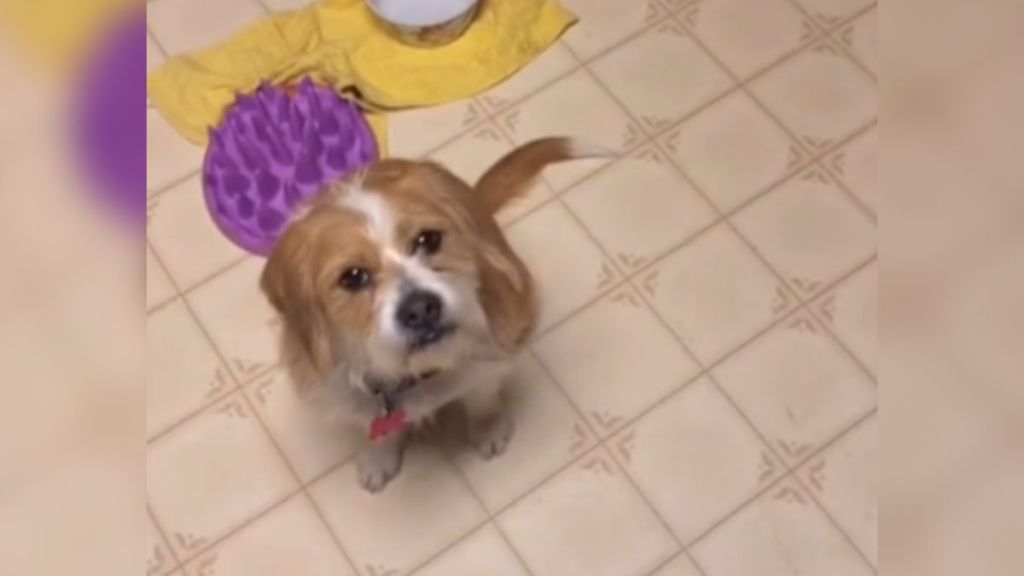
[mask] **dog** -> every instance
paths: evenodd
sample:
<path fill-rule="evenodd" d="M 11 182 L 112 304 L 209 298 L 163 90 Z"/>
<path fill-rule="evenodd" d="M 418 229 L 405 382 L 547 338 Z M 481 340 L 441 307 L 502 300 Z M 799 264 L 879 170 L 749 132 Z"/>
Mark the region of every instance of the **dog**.
<path fill-rule="evenodd" d="M 545 165 L 573 159 L 607 155 L 606 151 L 568 138 L 546 138 L 525 144 L 498 160 L 473 187 L 437 163 L 387 158 L 325 188 L 324 193 L 299 210 L 268 257 L 260 279 L 261 289 L 282 319 L 282 357 L 300 391 L 358 429 L 366 441 L 356 458 L 359 483 L 372 493 L 381 490 L 400 471 L 404 441 L 410 428 L 430 420 L 441 407 L 457 402 L 463 406 L 469 422 L 469 437 L 485 459 L 503 453 L 515 427 L 502 405 L 501 392 L 517 356 L 533 332 L 538 314 L 534 283 L 529 271 L 508 243 L 494 217 L 498 211 L 526 193 Z"/>

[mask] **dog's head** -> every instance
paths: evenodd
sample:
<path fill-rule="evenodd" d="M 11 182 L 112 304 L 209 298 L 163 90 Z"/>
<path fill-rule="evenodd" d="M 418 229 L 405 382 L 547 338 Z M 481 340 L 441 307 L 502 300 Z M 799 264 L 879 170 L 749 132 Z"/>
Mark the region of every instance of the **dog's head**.
<path fill-rule="evenodd" d="M 470 187 L 436 164 L 388 159 L 346 181 L 334 185 L 291 224 L 268 259 L 261 285 L 273 305 L 282 313 L 288 329 L 320 373 L 329 372 L 343 362 L 358 373 L 389 377 L 448 368 L 491 336 L 481 296 L 484 269 L 498 271 L 510 286 L 521 288 L 525 280 L 522 266 L 483 232 L 493 221 L 479 206 Z"/>
<path fill-rule="evenodd" d="M 526 190 L 542 168 L 550 163 L 604 152 L 567 139 L 553 138 L 534 141 L 510 153 L 485 173 L 473 188 L 435 163 L 385 159 L 345 181 L 333 185 L 295 218 L 272 251 L 263 273 L 262 288 L 285 321 L 286 339 L 302 351 L 321 377 L 345 365 L 352 373 L 387 378 L 421 374 L 453 367 L 468 355 L 489 349 L 515 350 L 532 330 L 535 315 L 528 272 L 505 241 L 492 215 Z"/>

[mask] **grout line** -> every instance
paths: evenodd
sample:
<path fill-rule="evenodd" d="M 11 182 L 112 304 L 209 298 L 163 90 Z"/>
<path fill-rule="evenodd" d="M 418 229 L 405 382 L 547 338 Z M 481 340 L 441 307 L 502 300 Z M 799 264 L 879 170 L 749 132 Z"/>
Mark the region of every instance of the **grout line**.
<path fill-rule="evenodd" d="M 151 508 L 147 502 L 147 516 L 161 539 L 163 546 L 167 551 L 173 566 L 158 572 L 157 576 L 161 576 L 172 573 L 176 570 L 182 569 L 182 565 L 163 527 L 157 520 Z M 149 552 L 147 550 L 147 558 Z"/>
<path fill-rule="evenodd" d="M 878 574 L 878 569 L 860 548 L 849 534 L 841 525 L 832 514 L 821 502 L 812 490 L 807 485 L 801 477 L 797 470 L 794 470 L 793 476 L 798 485 L 808 494 L 817 507 L 837 530 L 841 536 L 856 553 L 864 563 L 873 573 Z M 860 420 L 858 424 L 863 423 L 867 417 Z M 853 432 L 853 428 L 848 432 Z M 874 413 L 874 410 L 869 416 Z"/>
<path fill-rule="evenodd" d="M 479 531 L 488 524 L 493 526 L 503 541 L 515 557 L 528 576 L 534 576 L 528 565 L 503 528 L 497 521 L 496 514 L 492 514 L 486 503 L 472 484 L 460 466 L 456 463 L 454 455 L 450 451 L 450 447 L 445 445 L 444 441 L 439 441 L 440 451 L 445 459 L 458 476 L 461 482 L 487 516 L 485 522 L 479 527 L 475 528 L 457 542 L 460 543 Z M 535 491 L 540 485 L 530 487 L 524 492 L 524 496 L 528 495 Z M 421 567 L 432 561 L 428 560 Z M 500 457 L 499 453 L 495 458 Z"/>
<path fill-rule="evenodd" d="M 806 307 L 811 316 L 815 319 L 832 341 L 840 347 L 858 366 L 864 373 L 868 375 L 873 383 L 878 387 L 878 376 L 859 356 L 852 351 L 827 320 L 823 318 L 814 305 L 830 293 L 837 293 L 838 289 L 849 280 L 878 261 L 878 255 L 876 254 L 871 257 L 846 274 L 827 289 L 807 303 Z"/>
<path fill-rule="evenodd" d="M 252 258 L 258 258 L 258 256 L 248 254 L 244 254 L 215 271 L 209 273 L 180 292 L 183 299 L 193 294 L 203 287 L 220 277 L 248 262 Z"/>
<path fill-rule="evenodd" d="M 341 544 L 320 508 L 309 492 L 307 487 L 282 448 L 265 423 L 249 397 L 245 392 L 241 383 L 232 371 L 227 369 L 227 376 L 234 384 L 235 391 L 240 395 L 268 439 L 291 474 L 299 489 L 291 495 L 302 493 L 310 502 L 324 526 L 328 530 L 338 549 L 354 573 L 358 573 L 348 553 Z M 181 293 L 180 288 L 174 279 L 168 276 L 172 285 L 178 294 L 185 309 L 208 343 L 221 364 L 225 367 L 229 366 L 224 355 L 188 301 Z M 250 518 L 235 530 L 232 534 L 251 524 L 271 510 L 291 499 L 290 497 L 273 506 L 262 515 Z M 228 534 L 221 538 L 193 556 L 195 558 L 209 550 L 226 539 Z M 154 256 L 159 264 L 164 265 L 154 250 Z M 254 380 L 264 373 L 253 377 L 250 381 Z M 269 368 L 265 373 L 271 373 Z"/>
<path fill-rule="evenodd" d="M 877 114 L 866 126 L 861 127 L 821 150 L 811 150 L 798 135 L 759 99 L 750 87 L 754 82 L 814 45 L 825 42 L 837 47 L 829 35 L 825 33 L 815 18 L 798 6 L 799 10 L 817 26 L 819 33 L 810 37 L 796 49 L 783 55 L 780 59 L 746 79 L 742 79 L 720 59 L 689 25 L 684 19 L 680 19 L 676 13 L 672 17 L 687 30 L 704 53 L 719 65 L 737 82 L 740 89 L 745 94 L 796 143 L 805 155 L 817 161 L 833 153 L 839 148 L 847 144 L 853 139 L 877 124 Z M 796 0 L 786 0 L 793 4 Z M 845 60 L 852 60 L 847 56 Z"/>
<path fill-rule="evenodd" d="M 486 115 L 492 118 L 505 114 L 538 94 L 579 71 L 580 67 L 578 59 L 573 59 L 577 62 L 567 70 L 556 75 L 544 83 L 526 91 L 520 96 L 504 101 L 503 105 L 493 106 L 487 104 L 485 98 L 490 95 L 489 90 L 481 93 L 476 97 Z M 556 45 L 560 46 L 572 56 L 572 52 L 564 41 L 559 39 L 552 46 Z M 500 88 L 511 76 L 491 89 Z"/>
<path fill-rule="evenodd" d="M 204 555 L 214 551 L 217 547 L 226 542 L 243 530 L 263 519 L 270 514 L 301 494 L 301 490 L 297 489 L 286 494 L 268 505 L 262 510 L 227 530 L 219 536 L 211 539 L 204 545 L 190 555 L 186 561 L 181 564 L 181 570 L 184 572 L 186 566 L 194 563 Z"/>
<path fill-rule="evenodd" d="M 877 412 L 877 399 L 874 407 L 845 427 L 821 448 L 812 454 L 805 457 L 796 459 L 792 465 L 784 458 L 780 454 L 775 446 L 746 413 L 729 393 L 725 386 L 721 385 L 714 376 L 709 375 L 709 379 L 719 392 L 755 433 L 761 441 L 775 457 L 787 472 L 783 476 L 791 475 L 804 490 L 813 497 L 812 493 L 800 479 L 798 472 L 805 464 L 825 451 L 825 446 L 831 446 L 846 436 Z M 815 499 L 818 506 L 828 519 L 870 568 L 874 568 L 863 553 L 846 532 L 825 508 Z"/>
<path fill-rule="evenodd" d="M 202 288 L 207 286 L 215 280 L 238 268 L 251 259 L 261 257 L 254 254 L 245 254 L 225 265 L 221 269 L 211 273 L 181 291 L 181 297 L 185 298 L 196 293 Z"/>
<path fill-rule="evenodd" d="M 152 30 L 147 17 L 147 22 L 146 27 L 147 35 L 153 42 L 165 60 L 169 58 L 169 53 L 157 36 Z"/>
<path fill-rule="evenodd" d="M 200 406 L 190 411 L 185 415 L 180 417 L 160 431 L 154 434 L 146 440 L 147 446 L 154 444 L 174 431 L 185 425 L 194 418 L 218 404 L 232 394 L 235 390 L 228 390 L 211 399 L 204 400 Z M 243 390 L 249 386 L 270 375 L 275 371 L 279 369 L 281 365 L 275 364 L 270 367 L 253 374 L 253 375 L 239 385 L 239 390 Z M 230 372 L 230 368 L 226 366 L 221 366 L 225 372 Z"/>
<path fill-rule="evenodd" d="M 192 561 L 211 550 L 238 532 L 265 516 L 297 495 L 302 493 L 308 499 L 338 547 L 343 557 L 356 574 L 355 567 L 347 553 L 343 548 L 318 507 L 277 441 L 273 436 L 236 377 L 231 370 L 226 370 L 227 376 L 234 386 L 234 390 L 226 393 L 224 397 L 237 392 L 248 407 L 253 416 L 293 477 L 298 489 L 279 501 L 272 504 L 265 510 L 247 519 L 190 556 L 189 561 Z M 168 275 L 169 281 L 180 299 L 187 313 L 191 317 L 223 367 L 228 366 L 223 354 L 186 299 L 181 295 L 181 291 L 175 280 Z M 156 522 L 156 514 L 150 510 L 155 525 L 162 529 L 160 524 Z M 154 249 L 154 256 L 159 264 L 164 265 Z M 163 436 L 178 427 L 173 426 L 159 436 Z M 178 560 L 180 569 L 185 570 L 185 564 Z M 199 411 L 205 410 L 211 406 L 212 402 Z"/>
<path fill-rule="evenodd" d="M 300 476 L 279 443 L 273 436 L 260 414 L 245 391 L 242 383 L 234 373 L 228 369 L 227 376 L 234 385 L 234 389 L 232 393 L 228 393 L 225 397 L 237 391 L 259 425 L 267 439 L 286 466 L 299 489 L 287 498 L 275 504 L 266 510 L 259 516 L 250 518 L 243 524 L 224 536 L 211 543 L 203 549 L 195 553 L 192 560 L 224 541 L 230 535 L 236 533 L 244 528 L 253 524 L 271 510 L 283 504 L 298 494 L 303 494 L 312 505 L 317 517 L 324 524 L 345 560 L 354 573 L 355 567 L 350 558 L 325 517 L 323 512 L 309 493 Z M 219 361 L 224 368 L 228 366 L 226 358 L 220 350 L 212 336 L 184 296 L 179 296 L 187 314 L 196 324 Z M 180 289 L 172 278 L 171 283 L 176 291 L 181 294 Z M 177 426 L 174 426 L 164 431 L 162 437 Z M 249 381 L 256 380 L 262 373 L 253 377 Z M 154 255 L 160 263 L 159 257 L 154 250 Z M 270 373 L 269 369 L 264 373 Z"/>
<path fill-rule="evenodd" d="M 147 191 L 147 202 L 155 199 L 165 194 L 175 188 L 202 174 L 202 164 L 200 167 L 194 170 L 190 170 L 187 174 L 172 179 L 169 183 L 163 184 Z M 190 146 L 199 146 L 189 141 L 187 141 Z M 174 134 L 180 136 L 175 130 Z"/>
<path fill-rule="evenodd" d="M 608 166 L 604 166 L 589 174 L 567 187 L 563 190 L 554 193 L 552 198 L 546 200 L 534 208 L 519 216 L 511 222 L 507 223 L 506 226 L 510 226 L 550 203 L 554 201 L 559 201 L 563 207 L 567 209 L 572 217 L 577 221 L 602 253 L 607 257 L 607 252 L 604 248 L 595 238 L 578 217 L 565 203 L 561 196 L 567 191 L 579 185 L 587 179 L 604 170 Z M 607 452 L 608 448 L 606 441 L 615 434 L 610 434 L 608 439 L 601 440 L 601 435 L 596 434 L 593 429 L 588 420 L 580 415 L 580 416 L 586 426 L 591 429 L 591 432 L 597 441 L 597 445 L 590 450 L 586 451 L 566 464 L 544 479 L 539 483 L 522 495 L 500 509 L 496 514 L 491 516 L 489 520 L 493 520 L 494 516 L 501 513 L 531 494 L 544 484 L 550 481 L 556 476 L 562 473 L 587 455 L 592 453 L 599 447 L 603 447 Z M 634 271 L 633 275 L 631 276 L 622 273 L 617 262 L 613 259 L 610 259 L 612 264 L 620 273 L 620 274 L 624 279 L 624 281 L 615 284 L 611 287 L 576 311 L 570 313 L 569 317 L 575 316 L 576 314 L 589 307 L 609 293 L 620 288 L 627 283 L 634 290 L 635 290 L 641 293 L 641 297 L 643 297 L 643 293 L 636 288 L 637 287 L 630 281 L 641 273 L 652 268 L 653 265 L 676 251 L 679 247 L 671 248 L 665 255 L 656 259 L 649 264 Z M 507 111 L 524 102 L 537 93 L 545 90 L 555 83 L 576 72 L 579 68 L 573 68 L 573 69 L 531 92 L 509 105 L 503 109 L 491 109 L 487 106 L 483 106 L 479 101 L 474 103 L 481 108 L 485 114 L 485 117 L 495 124 L 504 133 L 500 123 L 495 121 L 495 115 L 501 114 L 502 111 Z M 643 28 L 641 30 L 615 45 L 595 55 L 591 60 L 595 59 L 608 53 L 648 31 L 655 26 L 665 21 L 668 18 L 659 18 Z M 480 126 L 483 122 L 477 122 L 455 136 L 442 143 L 424 155 L 428 155 L 434 153 L 438 150 L 450 144 Z M 579 410 L 572 401 L 566 394 L 560 383 L 554 377 L 543 363 L 538 358 L 537 362 L 541 366 L 556 385 L 563 395 L 565 395 L 572 406 L 579 414 Z M 684 245 L 720 223 L 730 215 L 738 211 L 738 209 L 729 212 L 728 215 L 723 215 L 722 218 L 717 221 L 713 222 L 703 229 L 694 234 L 692 238 L 687 239 L 687 241 L 683 242 Z M 778 319 L 774 321 L 768 328 L 760 332 L 756 335 L 751 340 L 759 336 L 769 329 L 773 327 L 784 319 L 789 317 L 797 312 L 800 308 L 805 308 L 805 304 L 801 304 Z M 195 285 L 190 288 L 183 293 L 179 291 L 179 296 L 182 296 L 183 301 L 185 293 L 194 290 L 204 283 L 225 272 L 229 269 L 239 264 L 240 263 L 233 263 L 232 265 Z M 636 123 L 632 115 L 613 94 L 609 94 L 618 104 L 623 109 L 627 116 L 637 124 L 646 134 L 643 124 Z M 715 102 L 736 91 L 735 89 L 730 89 L 725 93 L 717 97 L 713 100 L 700 108 L 697 112 L 709 106 Z M 610 92 L 607 88 L 585 64 L 581 66 L 586 69 L 589 74 L 593 77 L 606 92 Z M 346 461 L 331 468 L 331 469 L 317 477 L 317 479 L 323 478 L 346 464 L 348 460 Z M 715 362 L 716 364 L 729 357 L 733 353 L 744 347 L 749 341 L 742 344 L 738 347 Z M 760 194 L 766 193 L 782 182 L 788 180 L 793 174 L 786 174 L 780 181 L 780 182 L 773 185 L 767 190 Z M 460 542 L 470 535 L 474 533 L 488 523 L 484 521 L 481 525 L 476 527 L 460 540 L 458 541 Z M 642 142 L 634 148 L 639 148 L 653 141 L 653 138 L 649 137 L 640 141 Z M 664 399 L 657 402 L 642 413 L 642 415 L 648 413 L 664 401 Z M 687 119 L 682 119 L 661 133 L 662 134 L 685 122 Z M 671 392 L 666 398 L 669 398 L 673 396 L 688 385 L 688 382 L 680 388 Z M 568 317 L 562 320 L 545 330 L 550 331 L 568 319 Z M 206 336 L 210 340 L 210 344 L 214 346 L 214 350 L 220 355 L 220 353 L 215 344 L 212 343 L 212 340 L 207 333 Z M 194 314 L 189 306 L 189 311 L 193 313 L 193 318 L 201 328 L 202 324 L 198 322 L 198 318 L 194 316 Z M 506 536 L 506 541 L 518 557 L 518 551 L 508 542 Z M 704 371 L 693 378 L 690 382 L 691 382 L 704 375 Z M 249 404 L 251 409 L 251 401 L 243 391 L 243 396 L 246 396 L 246 400 Z M 673 11 L 670 7 L 667 11 L 670 17 L 672 17 Z M 806 48 L 806 44 L 793 53 L 794 54 Z M 667 560 L 666 563 L 678 556 L 678 553 Z M 655 315 L 660 319 L 660 314 L 658 314 L 656 310 L 652 310 Z M 807 168 L 803 166 L 793 172 L 797 172 Z M 619 431 L 620 431 L 630 424 L 627 424 L 620 427 Z M 319 507 L 316 506 L 314 501 L 314 508 L 320 513 Z M 780 61 L 787 59 L 792 53 L 782 58 Z M 286 464 L 291 468 L 291 466 L 286 457 L 285 460 Z M 807 44 L 813 43 L 816 39 L 810 39 Z M 711 204 L 712 208 L 716 208 L 715 204 L 709 201 L 709 204 Z M 701 192 L 702 197 L 707 201 L 708 201 L 707 197 Z M 646 303 L 650 309 L 650 303 L 644 298 L 645 303 Z M 807 457 L 810 458 L 817 454 L 817 451 Z M 627 473 L 625 473 L 627 478 L 632 482 L 632 480 Z M 238 387 L 240 390 L 244 387 L 238 383 Z M 797 140 L 797 145 L 802 146 L 802 143 Z M 774 121 L 778 122 L 778 120 L 773 116 L 771 116 Z M 499 526 L 497 529 L 505 536 Z M 277 443 L 273 439 L 272 435 L 270 435 L 272 442 Z M 629 422 L 634 422 L 640 417 L 638 417 Z M 643 496 L 646 502 L 646 498 L 641 491 L 640 494 Z M 822 449 L 828 446 L 831 442 L 822 447 Z M 671 334 L 675 334 L 674 330 L 670 330 Z M 330 531 L 334 537 L 334 530 L 330 530 Z M 672 155 L 667 155 L 668 158 L 672 159 Z M 234 379 L 235 379 L 233 374 L 228 375 Z M 769 270 L 775 271 L 769 265 Z M 753 99 L 760 104 L 760 102 L 755 98 Z M 254 411 L 259 419 L 258 412 Z M 569 52 L 576 56 L 570 49 Z M 683 174 L 684 178 L 688 179 L 685 174 Z M 470 490 L 475 493 L 470 485 Z M 670 534 L 674 535 L 670 529 L 669 531 Z M 768 71 L 765 68 L 762 73 Z M 826 292 L 828 290 L 823 290 L 822 294 Z M 184 303 L 188 308 L 188 302 Z M 460 476 L 462 476 L 461 470 L 459 470 Z M 674 159 L 671 164 L 675 164 Z M 734 233 L 738 233 L 734 228 Z M 788 284 L 784 284 L 788 289 Z M 266 429 L 261 420 L 261 424 Z M 657 510 L 655 509 L 655 513 L 657 516 Z M 656 141 L 653 145 L 657 146 Z M 171 279 L 172 284 L 175 282 Z M 205 327 L 203 327 L 204 332 L 205 334 Z M 310 482 L 311 485 L 315 480 Z M 564 47 L 568 49 L 568 45 Z M 170 276 L 168 273 L 168 277 L 170 280 Z M 173 297 L 170 301 L 174 301 Z M 486 510 L 486 506 L 482 506 Z M 685 553 L 684 549 L 681 553 Z M 817 162 L 820 166 L 820 161 Z M 306 489 L 304 485 L 303 490 Z M 696 360 L 696 357 L 692 357 Z M 578 55 L 577 60 L 579 61 Z M 612 459 L 615 460 L 614 456 Z"/>
<path fill-rule="evenodd" d="M 695 558 L 684 548 L 682 549 L 654 567 L 654 569 L 646 574 L 646 576 L 656 576 L 660 571 L 679 558 L 684 557 L 690 561 L 697 571 L 700 576 L 707 576 L 707 574 L 702 567 L 698 565 Z"/>
<path fill-rule="evenodd" d="M 676 553 L 682 552 L 686 554 L 685 546 L 682 541 L 672 528 L 662 513 L 654 504 L 628 471 L 624 465 L 614 456 L 613 452 L 608 444 L 610 438 L 600 441 L 600 445 L 604 452 L 607 458 L 611 460 L 613 464 L 628 484 L 640 498 L 649 511 L 662 527 L 677 547 Z"/>
<path fill-rule="evenodd" d="M 701 542 L 751 504 L 776 487 L 787 478 L 795 477 L 794 473 L 790 470 L 784 461 L 780 462 L 787 471 L 748 498 L 741 502 L 722 518 L 715 522 L 707 529 L 692 539 L 686 546 L 686 550 L 691 550 Z M 876 407 L 843 429 L 836 435 L 797 463 L 795 467 L 798 468 L 810 460 L 819 456 L 877 412 Z"/>
<path fill-rule="evenodd" d="M 459 536 L 452 541 L 446 544 L 423 560 L 404 572 L 410 576 L 414 576 L 421 570 L 440 558 L 448 552 L 464 542 L 488 525 L 492 523 L 489 517 L 485 517 L 482 521 L 476 523 L 465 533 Z"/>
<path fill-rule="evenodd" d="M 837 28 L 828 35 L 839 49 L 877 85 L 879 81 L 878 74 L 862 61 L 854 52 L 852 47 L 847 45 L 842 39 L 841 36 L 837 38 L 837 36 L 842 34 L 848 30 L 853 30 L 854 22 L 850 22 Z"/>
<path fill-rule="evenodd" d="M 342 544 L 340 540 L 328 521 L 326 516 L 309 490 L 308 486 L 304 484 L 301 476 L 297 471 L 278 441 L 274 436 L 256 407 L 242 385 L 239 383 L 240 393 L 244 401 L 277 452 L 279 456 L 293 477 L 301 493 L 310 504 L 322 525 L 328 532 L 337 549 L 353 571 L 353 573 L 358 573 L 351 557 Z"/>
<path fill-rule="evenodd" d="M 146 446 L 154 445 L 171 433 L 185 425 L 196 417 L 218 404 L 237 391 L 238 389 L 229 387 L 228 389 L 215 395 L 214 397 L 204 400 L 200 406 L 190 411 L 176 419 L 161 429 L 146 438 Z M 225 372 L 229 371 L 225 368 Z"/>
<path fill-rule="evenodd" d="M 421 154 L 421 158 L 429 157 L 481 126 L 489 119 L 510 143 L 515 144 L 496 117 L 510 111 L 533 96 L 549 88 L 562 79 L 583 70 L 613 99 L 624 113 L 641 132 L 642 136 L 638 143 L 622 152 L 622 157 L 650 142 L 657 146 L 656 139 L 662 137 L 718 102 L 740 91 L 745 93 L 777 124 L 787 133 L 807 157 L 814 158 L 830 153 L 849 140 L 850 136 L 818 155 L 812 154 L 799 139 L 746 88 L 746 84 L 763 75 L 819 40 L 820 36 L 811 38 L 795 50 L 786 54 L 743 82 L 719 59 L 708 48 L 683 20 L 669 9 L 666 16 L 654 21 L 639 31 L 602 52 L 591 57 L 588 61 L 592 61 L 618 48 L 658 25 L 670 19 L 682 25 L 687 34 L 733 79 L 735 86 L 706 102 L 664 129 L 649 136 L 647 130 L 593 72 L 579 55 L 562 41 L 562 45 L 577 62 L 578 66 L 524 96 L 516 103 L 500 111 L 491 110 L 474 97 L 466 99 L 483 114 L 484 120 L 474 122 L 464 129 Z M 502 226 L 507 228 L 560 197 L 566 192 L 606 169 L 612 163 L 607 163 L 560 190 L 552 187 L 553 196 Z M 154 190 L 147 198 L 153 198 L 201 173 L 201 168 L 169 184 Z M 228 266 L 187 288 L 183 295 L 214 279 L 232 266 Z M 672 154 L 666 154 L 667 158 L 679 167 Z M 702 193 L 703 198 L 716 208 L 718 207 Z M 693 185 L 693 180 L 680 170 L 688 181 Z M 856 133 L 864 132 L 864 127 Z M 783 180 L 792 176 L 791 172 Z M 877 119 L 869 125 L 877 123 Z"/>
<path fill-rule="evenodd" d="M 563 46 L 575 57 L 578 62 L 592 62 L 602 58 L 638 38 L 670 18 L 673 12 L 657 0 L 653 0 L 662 10 L 663 13 L 649 22 L 642 23 L 638 29 L 624 37 L 595 52 L 587 57 L 582 57 L 576 53 L 567 42 L 563 42 Z M 581 23 L 584 18 L 580 18 Z"/>
<path fill-rule="evenodd" d="M 640 130 L 647 137 L 644 141 L 652 141 L 663 136 L 733 94 L 740 89 L 741 85 L 736 77 L 729 73 L 730 85 L 721 92 L 714 95 L 671 121 L 662 128 L 649 128 L 646 123 L 640 121 L 631 110 L 593 69 L 590 65 L 596 58 L 585 60 L 569 48 L 568 49 L 571 55 L 576 59 L 580 66 L 618 105 L 626 115 Z M 669 21 L 679 24 L 669 11 L 667 16 L 657 22 L 649 28 L 644 30 L 645 34 L 661 24 Z M 696 40 L 692 31 L 682 25 L 684 34 L 691 39 Z M 719 67 L 725 67 L 718 63 Z"/>

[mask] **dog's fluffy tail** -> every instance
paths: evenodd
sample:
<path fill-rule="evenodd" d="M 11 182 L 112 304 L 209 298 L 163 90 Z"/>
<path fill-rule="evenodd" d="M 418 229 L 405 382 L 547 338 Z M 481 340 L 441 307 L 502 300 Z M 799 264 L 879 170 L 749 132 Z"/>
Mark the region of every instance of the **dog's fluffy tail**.
<path fill-rule="evenodd" d="M 544 167 L 550 164 L 575 159 L 613 156 L 614 152 L 603 147 L 583 142 L 572 138 L 552 137 L 532 141 L 510 152 L 485 172 L 476 185 L 476 192 L 488 213 L 494 214 L 514 200 L 526 194 L 534 181 Z"/>

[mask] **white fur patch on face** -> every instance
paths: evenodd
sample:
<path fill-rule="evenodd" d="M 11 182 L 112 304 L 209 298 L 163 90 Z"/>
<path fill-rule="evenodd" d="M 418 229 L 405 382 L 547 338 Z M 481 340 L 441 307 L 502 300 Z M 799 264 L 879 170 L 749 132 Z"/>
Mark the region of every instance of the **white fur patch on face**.
<path fill-rule="evenodd" d="M 368 235 L 383 249 L 392 247 L 395 241 L 395 234 L 396 224 L 393 212 L 384 200 L 379 194 L 364 190 L 360 187 L 353 187 L 338 200 L 340 204 L 364 217 L 366 224 Z"/>
<path fill-rule="evenodd" d="M 437 294 L 444 304 L 445 314 L 458 319 L 467 297 L 459 287 L 451 284 L 440 274 L 430 268 L 403 246 L 397 237 L 397 213 L 381 194 L 355 186 L 339 198 L 340 205 L 361 215 L 364 219 L 368 237 L 379 247 L 381 260 L 398 269 L 397 280 L 377 288 L 375 309 L 377 316 L 378 333 L 395 346 L 401 345 L 405 340 L 396 320 L 398 307 L 407 293 L 413 290 L 426 290 Z"/>

